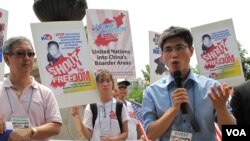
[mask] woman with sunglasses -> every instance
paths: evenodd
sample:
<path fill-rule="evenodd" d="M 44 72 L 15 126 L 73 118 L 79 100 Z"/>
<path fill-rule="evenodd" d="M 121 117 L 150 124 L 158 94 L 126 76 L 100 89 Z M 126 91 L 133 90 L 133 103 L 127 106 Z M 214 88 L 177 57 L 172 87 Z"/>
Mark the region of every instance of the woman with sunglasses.
<path fill-rule="evenodd" d="M 79 113 L 79 108 L 77 107 L 73 107 L 71 112 L 72 116 L 74 116 L 76 123 L 77 124 L 81 124 L 81 131 L 85 136 L 88 139 L 92 141 L 115 141 L 126 140 L 126 139 L 128 135 L 128 114 L 126 108 L 124 104 L 123 103 L 121 113 L 122 125 L 122 129 L 120 129 L 118 118 L 116 112 L 116 108 L 117 102 L 112 96 L 112 89 L 114 81 L 111 73 L 105 70 L 101 70 L 96 76 L 97 89 L 98 89 L 99 94 L 100 98 L 100 102 L 96 104 L 97 106 L 97 116 L 93 126 L 92 122 L 93 118 L 93 114 L 91 110 L 90 103 L 86 106 L 84 114 L 83 123 L 81 121 Z"/>

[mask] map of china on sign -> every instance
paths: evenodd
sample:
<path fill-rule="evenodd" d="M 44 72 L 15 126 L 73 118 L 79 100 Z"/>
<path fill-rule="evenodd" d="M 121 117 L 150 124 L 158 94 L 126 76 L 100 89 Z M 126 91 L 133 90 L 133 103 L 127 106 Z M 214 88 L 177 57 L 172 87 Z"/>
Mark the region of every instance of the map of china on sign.
<path fill-rule="evenodd" d="M 95 41 L 96 46 L 100 47 L 101 46 L 107 46 L 112 42 L 117 42 L 118 40 L 118 35 L 122 30 L 121 24 L 122 25 L 124 24 L 123 19 L 125 15 L 122 13 L 121 12 L 118 16 L 114 16 L 113 19 L 106 18 L 103 23 L 101 23 L 98 27 L 94 27 L 93 30 L 94 30 L 98 33 L 96 38 Z"/>

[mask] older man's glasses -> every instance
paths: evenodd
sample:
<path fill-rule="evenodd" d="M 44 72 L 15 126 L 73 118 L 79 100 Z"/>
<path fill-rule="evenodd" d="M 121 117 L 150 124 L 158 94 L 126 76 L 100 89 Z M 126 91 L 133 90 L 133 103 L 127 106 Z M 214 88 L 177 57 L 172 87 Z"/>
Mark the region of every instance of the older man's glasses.
<path fill-rule="evenodd" d="M 186 51 L 184 50 L 188 47 L 184 45 L 179 45 L 175 47 L 169 47 L 167 46 L 163 48 L 163 52 L 167 53 L 171 53 L 175 51 L 177 52 L 181 52 Z"/>
<path fill-rule="evenodd" d="M 35 52 L 31 51 L 17 51 L 13 52 L 10 52 L 9 55 L 13 55 L 19 58 L 25 57 L 28 56 L 29 58 L 33 58 L 35 56 Z"/>

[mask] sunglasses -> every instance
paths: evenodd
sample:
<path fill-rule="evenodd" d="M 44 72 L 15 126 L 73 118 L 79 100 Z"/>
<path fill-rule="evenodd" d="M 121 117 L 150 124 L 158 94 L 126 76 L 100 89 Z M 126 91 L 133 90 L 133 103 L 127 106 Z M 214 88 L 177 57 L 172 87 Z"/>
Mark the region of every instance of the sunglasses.
<path fill-rule="evenodd" d="M 118 89 L 127 89 L 127 86 L 118 86 Z"/>
<path fill-rule="evenodd" d="M 9 55 L 14 55 L 19 58 L 25 57 L 28 56 L 29 58 L 33 58 L 35 56 L 35 52 L 29 51 L 18 51 L 14 52 L 10 52 Z"/>

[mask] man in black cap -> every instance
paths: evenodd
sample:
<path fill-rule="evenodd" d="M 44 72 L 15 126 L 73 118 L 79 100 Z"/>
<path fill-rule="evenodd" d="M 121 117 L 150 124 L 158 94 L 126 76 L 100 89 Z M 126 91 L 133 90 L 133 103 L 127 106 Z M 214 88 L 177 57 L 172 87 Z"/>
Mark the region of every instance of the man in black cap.
<path fill-rule="evenodd" d="M 136 118 L 133 107 L 131 102 L 126 100 L 128 93 L 127 87 L 132 84 L 129 81 L 125 80 L 123 81 L 118 82 L 118 99 L 120 100 L 126 105 L 129 117 L 128 124 L 129 133 L 128 136 L 127 140 L 136 140 L 141 138 L 143 131 L 141 130 L 144 130 L 140 128 L 139 122 Z"/>
<path fill-rule="evenodd" d="M 122 101 L 126 104 L 126 100 L 128 92 L 127 88 L 131 83 L 129 81 L 125 80 L 123 81 L 118 82 L 118 91 L 119 95 L 118 93 L 118 99 Z"/>

